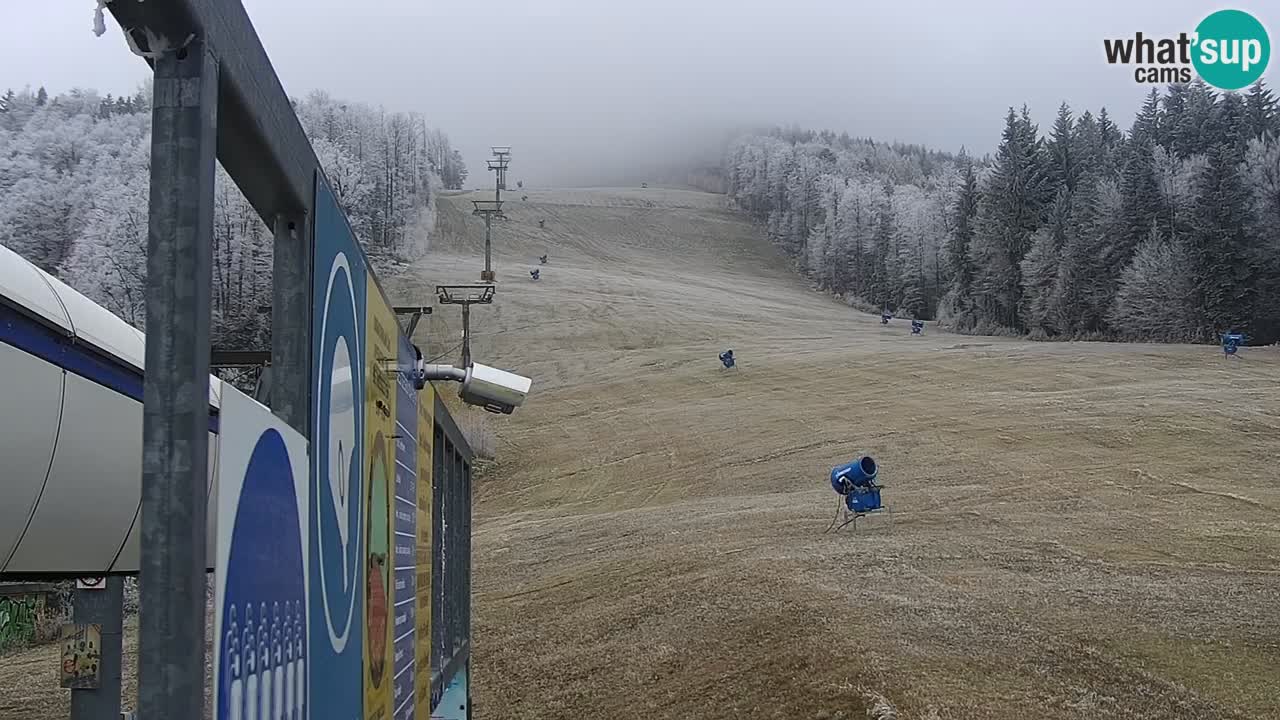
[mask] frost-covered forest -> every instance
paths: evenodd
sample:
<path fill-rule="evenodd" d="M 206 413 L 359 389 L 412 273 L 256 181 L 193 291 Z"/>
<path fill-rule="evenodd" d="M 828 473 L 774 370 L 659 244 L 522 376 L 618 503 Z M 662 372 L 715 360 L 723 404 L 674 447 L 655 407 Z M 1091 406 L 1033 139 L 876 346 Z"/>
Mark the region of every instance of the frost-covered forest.
<path fill-rule="evenodd" d="M 78 89 L 54 97 L 40 90 L 8 91 L 0 99 L 0 241 L 141 329 L 145 322 L 143 290 L 149 193 L 150 91 L 145 87 L 131 97 L 113 97 Z M 462 158 L 444 133 L 427 127 L 422 117 L 336 100 L 320 92 L 293 103 L 354 229 L 376 266 L 424 252 L 434 220 L 434 193 L 441 188 L 460 188 L 467 175 Z M 216 178 L 213 287 L 214 345 L 231 348 L 261 347 L 268 336 L 269 315 L 257 311 L 270 303 L 272 252 L 270 232 L 220 166 Z"/>
<path fill-rule="evenodd" d="M 854 303 L 925 319 L 936 318 L 959 331 L 1067 338 L 1104 338 L 1167 341 L 1212 341 L 1230 329 L 1246 332 L 1254 343 L 1280 340 L 1280 114 L 1274 94 L 1260 83 L 1241 93 L 1217 92 L 1199 81 L 1152 91 L 1126 134 L 1102 111 L 1076 114 L 1064 104 L 1047 135 L 1030 120 L 1027 109 L 1009 110 L 997 154 L 982 160 L 822 132 L 778 130 L 741 136 L 732 145 L 725 162 L 731 198 L 760 221 L 814 282 Z"/>

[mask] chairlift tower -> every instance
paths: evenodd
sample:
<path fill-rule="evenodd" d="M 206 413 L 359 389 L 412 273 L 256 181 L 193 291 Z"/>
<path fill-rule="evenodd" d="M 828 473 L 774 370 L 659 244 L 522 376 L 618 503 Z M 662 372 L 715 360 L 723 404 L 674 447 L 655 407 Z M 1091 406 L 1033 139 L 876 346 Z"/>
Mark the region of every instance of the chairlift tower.
<path fill-rule="evenodd" d="M 470 306 L 474 304 L 491 304 L 495 290 L 494 285 L 456 285 L 452 286 L 436 286 L 436 292 L 440 304 L 462 305 L 463 334 L 461 367 L 465 369 L 471 366 L 470 340 L 471 338 L 469 324 Z"/>
<path fill-rule="evenodd" d="M 502 202 L 500 192 L 506 188 L 506 172 L 509 166 L 510 154 L 510 146 L 491 146 L 494 158 L 487 160 L 488 169 L 495 172 L 495 194 L 493 200 L 472 201 L 475 206 L 474 214 L 484 216 L 486 225 L 485 248 L 485 267 L 480 276 L 481 281 L 489 283 L 495 282 L 495 274 L 492 269 L 491 250 L 492 219 L 495 218 L 506 219 L 501 210 Z"/>
<path fill-rule="evenodd" d="M 506 178 L 506 173 L 509 166 L 511 151 L 510 146 L 491 146 L 491 151 L 494 157 L 487 161 L 488 169 L 495 172 L 495 200 L 500 200 L 500 192 L 507 189 Z"/>
<path fill-rule="evenodd" d="M 482 216 L 485 222 L 485 266 L 480 276 L 481 281 L 490 283 L 495 282 L 495 275 L 491 265 L 491 233 L 493 217 L 501 218 L 505 217 L 501 211 L 502 201 L 498 200 L 473 200 L 474 209 L 472 214 Z"/>

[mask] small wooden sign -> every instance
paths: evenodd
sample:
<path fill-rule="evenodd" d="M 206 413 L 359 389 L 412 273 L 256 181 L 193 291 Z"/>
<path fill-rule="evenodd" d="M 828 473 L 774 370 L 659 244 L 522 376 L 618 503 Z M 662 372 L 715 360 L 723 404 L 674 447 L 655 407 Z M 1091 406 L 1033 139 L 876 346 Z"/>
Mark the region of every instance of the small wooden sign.
<path fill-rule="evenodd" d="M 100 684 L 101 654 L 101 624 L 64 624 L 61 629 L 61 687 L 73 689 L 97 689 Z"/>

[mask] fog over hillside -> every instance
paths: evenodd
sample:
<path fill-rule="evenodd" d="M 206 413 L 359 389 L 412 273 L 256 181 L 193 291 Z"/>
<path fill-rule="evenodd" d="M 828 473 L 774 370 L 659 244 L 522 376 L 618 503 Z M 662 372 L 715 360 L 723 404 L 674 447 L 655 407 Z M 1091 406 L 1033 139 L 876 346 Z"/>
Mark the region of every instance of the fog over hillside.
<path fill-rule="evenodd" d="M 1141 32 L 1156 37 L 1190 31 L 1211 7 L 1196 0 L 1124 2 L 1081 0 L 1064 7 L 1004 0 L 952 3 L 912 0 L 887 3 L 750 0 L 657 0 L 641 3 L 565 0 L 458 3 L 387 0 L 353 3 L 330 0 L 246 0 L 245 4 L 288 92 L 297 97 L 320 88 L 338 97 L 424 114 L 433 127 L 446 128 L 468 161 L 473 180 L 482 176 L 489 144 L 514 146 L 513 174 L 536 186 L 619 184 L 662 157 L 684 159 L 693 138 L 736 125 L 797 125 L 957 152 L 962 145 L 978 156 L 995 150 L 1005 109 L 1027 103 L 1036 122 L 1047 128 L 1058 106 L 1113 108 L 1116 123 L 1127 128 L 1148 88 L 1135 82 L 1131 69 L 1107 65 L 1102 40 Z M 114 26 L 100 39 L 90 33 L 93 2 L 23 3 L 7 14 L 18 41 L 0 44 L 0 88 L 42 83 L 54 94 L 79 85 L 118 95 L 133 93 L 146 65 L 124 50 Z M 1250 0 L 1235 5 L 1280 28 L 1273 3 Z"/>

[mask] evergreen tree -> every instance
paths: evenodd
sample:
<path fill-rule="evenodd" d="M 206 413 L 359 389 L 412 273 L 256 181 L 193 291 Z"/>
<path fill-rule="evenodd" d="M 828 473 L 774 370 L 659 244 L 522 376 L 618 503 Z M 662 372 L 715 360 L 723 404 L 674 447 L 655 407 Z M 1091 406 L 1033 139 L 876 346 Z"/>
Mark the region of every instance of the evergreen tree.
<path fill-rule="evenodd" d="M 42 107 L 48 102 L 48 93 L 42 85 L 38 90 L 35 103 L 37 107 Z"/>
<path fill-rule="evenodd" d="M 1160 95 L 1158 89 L 1152 88 L 1144 104 L 1136 117 L 1130 131 L 1129 140 L 1132 145 L 1149 147 L 1158 143 L 1161 130 L 1161 122 Z"/>
<path fill-rule="evenodd" d="M 890 258 L 895 230 L 891 200 L 892 196 L 892 185 L 886 184 L 884 190 L 884 196 L 879 209 L 877 225 L 872 241 L 872 273 L 868 290 L 869 300 L 881 307 L 891 307 L 893 300 L 893 283 L 891 283 L 891 270 L 894 263 Z"/>
<path fill-rule="evenodd" d="M 1185 120 L 1188 98 L 1188 84 L 1173 84 L 1168 87 L 1162 102 L 1162 119 L 1158 136 L 1155 140 L 1155 144 L 1171 149 L 1177 150 L 1176 135 Z"/>
<path fill-rule="evenodd" d="M 1249 129 L 1245 103 L 1238 93 L 1228 92 L 1223 94 L 1216 107 L 1217 132 L 1214 140 L 1215 144 L 1223 144 L 1236 164 L 1243 161 L 1250 131 Z"/>
<path fill-rule="evenodd" d="M 1217 98 L 1213 90 L 1201 80 L 1198 79 L 1186 87 L 1184 104 L 1176 125 L 1172 130 L 1171 143 L 1179 158 L 1205 153 L 1218 137 L 1216 104 Z"/>
<path fill-rule="evenodd" d="M 1104 316 L 1114 293 L 1111 268 L 1114 262 L 1110 257 L 1110 245 L 1123 230 L 1121 193 L 1115 181 L 1106 179 L 1086 188 L 1074 199 L 1052 293 L 1052 309 L 1050 314 L 1063 334 L 1074 336 L 1098 332 L 1104 329 Z"/>
<path fill-rule="evenodd" d="M 1070 151 L 1075 163 L 1075 186 L 1071 188 L 1073 192 L 1081 185 L 1089 185 L 1097 182 L 1101 177 L 1103 170 L 1103 159 L 1106 152 L 1099 123 L 1090 111 L 1085 111 L 1077 122 L 1071 136 Z"/>
<path fill-rule="evenodd" d="M 980 320 L 1010 328 L 1022 327 L 1018 315 L 1021 291 L 1020 263 L 1029 248 L 1031 235 L 1041 224 L 1046 192 L 1050 187 L 1042 158 L 1041 146 L 1026 108 L 1019 116 L 1010 108 L 990 181 L 982 193 L 971 252 L 976 271 L 974 293 Z"/>
<path fill-rule="evenodd" d="M 1255 342 L 1280 339 L 1280 140 L 1264 140 L 1277 116 L 1276 102 L 1261 84 L 1242 95 L 1219 94 L 1201 81 L 1149 93 L 1126 139 L 1104 109 L 1072 119 L 1068 106 L 1061 106 L 1049 138 L 1040 138 L 1027 110 L 1009 110 L 998 152 L 977 165 L 962 154 L 956 161 L 917 145 L 837 138 L 829 133 L 779 130 L 737 141 L 725 165 L 732 199 L 767 226 L 771 235 L 821 286 L 908 314 L 936 312 L 958 331 L 1024 330 L 1040 336 L 1214 340 L 1221 324 L 1247 321 Z M 1205 195 L 1209 175 L 1232 187 Z M 1213 169 L 1206 152 L 1218 153 Z"/>
<path fill-rule="evenodd" d="M 1080 171 L 1076 145 L 1073 139 L 1075 135 L 1075 126 L 1069 106 L 1064 102 L 1060 107 L 1048 144 L 1048 152 L 1050 159 L 1050 178 L 1056 188 L 1064 188 L 1069 192 L 1074 192 Z"/>
<path fill-rule="evenodd" d="M 1191 231 L 1189 238 L 1190 257 L 1194 268 L 1194 295 L 1198 321 L 1193 329 L 1194 337 L 1212 342 L 1221 333 L 1233 330 L 1251 333 L 1255 316 L 1255 293 L 1261 279 L 1260 272 L 1264 259 L 1251 229 L 1253 223 L 1248 191 L 1238 170 L 1231 150 L 1223 144 L 1209 151 L 1207 163 L 1196 179 L 1196 200 L 1190 213 Z"/>
<path fill-rule="evenodd" d="M 1116 174 L 1119 168 L 1118 154 L 1121 150 L 1123 145 L 1123 135 L 1118 127 L 1110 118 L 1106 108 L 1102 107 L 1098 115 L 1099 135 L 1101 141 L 1099 159 L 1099 176 L 1104 177 L 1110 177 Z"/>
<path fill-rule="evenodd" d="M 1037 232 L 1033 238 L 1031 247 L 1021 264 L 1023 283 L 1023 305 L 1021 310 L 1028 329 L 1035 333 L 1055 334 L 1063 329 L 1057 319 L 1057 304 L 1054 291 L 1059 270 L 1060 257 L 1074 229 L 1073 196 L 1066 188 L 1061 188 L 1050 210 L 1047 224 Z"/>
<path fill-rule="evenodd" d="M 1129 339 L 1174 342 L 1188 340 L 1188 327 L 1189 295 L 1192 289 L 1192 280 L 1186 248 L 1182 243 L 1167 241 L 1154 232 L 1139 245 L 1131 262 L 1121 274 L 1115 304 L 1108 318 L 1113 328 Z"/>
<path fill-rule="evenodd" d="M 1113 256 L 1115 272 L 1127 264 L 1138 243 L 1150 233 L 1160 214 L 1161 206 L 1159 188 L 1156 180 L 1153 156 L 1153 147 L 1148 140 L 1141 139 L 1146 133 L 1135 132 L 1128 150 L 1126 162 L 1121 176 L 1122 214 L 1125 222 L 1122 235 L 1114 239 Z"/>
<path fill-rule="evenodd" d="M 1033 234 L 1030 249 L 1021 262 L 1021 272 L 1023 280 L 1021 316 L 1025 325 L 1034 337 L 1057 333 L 1057 328 L 1051 317 L 1053 305 L 1053 289 L 1057 275 L 1059 255 L 1052 232 L 1046 227 Z"/>
<path fill-rule="evenodd" d="M 1257 139 L 1267 137 L 1275 138 L 1280 135 L 1280 117 L 1277 113 L 1277 102 L 1271 90 L 1265 86 L 1261 78 L 1252 85 L 1245 100 L 1245 124 L 1248 140 Z"/>
<path fill-rule="evenodd" d="M 979 193 L 972 160 L 966 156 L 962 158 L 962 180 L 954 211 L 953 229 L 947 241 L 946 257 L 951 283 L 949 294 L 950 313 L 955 324 L 962 329 L 971 329 L 973 320 L 972 287 L 974 272 L 970 252 L 979 201 Z"/>

